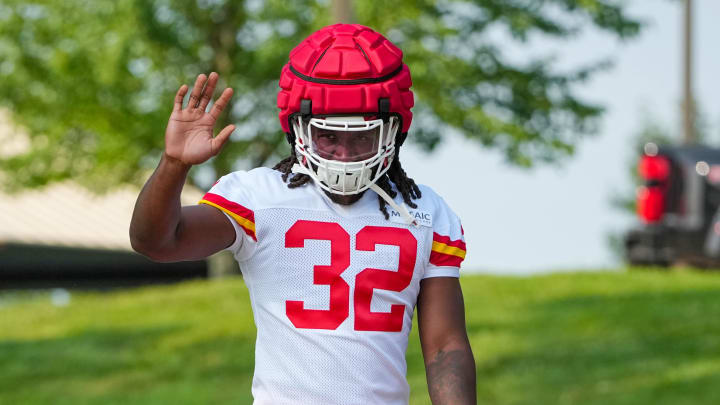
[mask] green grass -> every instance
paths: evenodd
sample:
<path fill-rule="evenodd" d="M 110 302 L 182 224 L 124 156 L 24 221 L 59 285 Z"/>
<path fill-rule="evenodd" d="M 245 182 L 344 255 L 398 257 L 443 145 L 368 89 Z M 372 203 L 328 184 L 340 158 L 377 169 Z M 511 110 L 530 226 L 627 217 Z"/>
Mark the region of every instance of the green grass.
<path fill-rule="evenodd" d="M 632 272 L 560 274 L 530 277 L 465 276 L 462 281 L 466 301 L 468 329 L 477 364 L 479 404 L 720 404 L 720 274 L 683 272 L 678 273 Z M 53 307 L 47 295 L 0 294 L 0 404 L 170 404 L 251 403 L 250 388 L 253 366 L 254 330 L 247 291 L 241 280 L 225 280 L 102 293 L 73 293 L 70 306 Z M 407 354 L 412 404 L 428 403 L 420 349 L 415 328 Z"/>

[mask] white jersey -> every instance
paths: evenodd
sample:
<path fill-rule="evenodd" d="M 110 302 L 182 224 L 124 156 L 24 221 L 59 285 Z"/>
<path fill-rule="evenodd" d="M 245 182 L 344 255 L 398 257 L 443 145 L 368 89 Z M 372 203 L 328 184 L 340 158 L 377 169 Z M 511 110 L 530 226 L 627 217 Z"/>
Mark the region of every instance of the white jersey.
<path fill-rule="evenodd" d="M 390 221 L 380 213 L 377 194 L 369 190 L 354 204 L 347 206 L 335 204 L 313 184 L 289 190 L 278 172 L 264 167 L 246 172 L 234 172 L 222 177 L 199 202 L 219 208 L 228 216 L 236 230 L 236 241 L 229 247 L 239 264 L 249 291 L 257 330 L 255 365 L 252 393 L 256 404 L 407 404 L 409 396 L 405 355 L 421 279 L 440 276 L 457 277 L 466 249 L 459 220 L 440 197 L 427 187 L 419 186 L 423 196 L 415 202 L 419 208 L 409 210 L 420 226 L 407 225 L 401 215 L 388 207 Z M 399 194 L 395 202 L 402 203 Z"/>

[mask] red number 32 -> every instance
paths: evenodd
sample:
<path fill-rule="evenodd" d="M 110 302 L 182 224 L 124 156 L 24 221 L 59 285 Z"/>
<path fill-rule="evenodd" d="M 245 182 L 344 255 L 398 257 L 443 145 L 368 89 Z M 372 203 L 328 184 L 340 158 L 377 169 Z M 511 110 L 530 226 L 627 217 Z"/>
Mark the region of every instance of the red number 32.
<path fill-rule="evenodd" d="M 366 226 L 356 234 L 356 248 L 360 251 L 375 251 L 376 245 L 390 245 L 399 247 L 398 271 L 393 271 L 371 268 L 367 268 L 357 274 L 355 281 L 354 302 L 354 329 L 361 331 L 381 331 L 398 332 L 402 330 L 405 306 L 396 304 L 391 306 L 391 312 L 372 312 L 370 308 L 374 288 L 400 292 L 410 285 L 415 266 L 417 249 L 417 241 L 408 229 L 389 227 Z M 285 248 L 303 248 L 305 240 L 328 240 L 331 245 L 331 265 L 314 265 L 313 270 L 313 284 L 330 286 L 330 304 L 327 310 L 304 309 L 304 301 L 286 300 L 286 315 L 295 327 L 313 329 L 335 329 L 349 317 L 349 286 L 340 276 L 350 265 L 350 236 L 338 223 L 298 220 L 285 234 Z"/>

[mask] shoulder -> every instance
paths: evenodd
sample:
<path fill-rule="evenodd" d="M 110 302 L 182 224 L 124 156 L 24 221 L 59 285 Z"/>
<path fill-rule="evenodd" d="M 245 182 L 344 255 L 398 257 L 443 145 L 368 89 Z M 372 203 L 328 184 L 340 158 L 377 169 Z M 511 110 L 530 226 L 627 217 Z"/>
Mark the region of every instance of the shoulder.
<path fill-rule="evenodd" d="M 234 171 L 220 178 L 216 184 L 235 191 L 241 191 L 245 193 L 252 194 L 258 192 L 262 192 L 273 191 L 286 188 L 286 184 L 282 179 L 282 173 L 266 167 L 260 167 L 245 171 Z"/>
<path fill-rule="evenodd" d="M 449 235 L 451 228 L 460 228 L 460 220 L 457 215 L 450 207 L 447 203 L 437 192 L 427 185 L 419 184 L 418 186 L 421 192 L 421 198 L 414 201 L 418 206 L 418 210 L 429 213 L 432 217 L 433 228 L 435 232 L 441 231 Z"/>
<path fill-rule="evenodd" d="M 462 262 L 465 258 L 467 248 L 465 244 L 464 233 L 460 219 L 457 215 L 448 205 L 442 197 L 428 186 L 418 185 L 423 196 L 416 201 L 418 205 L 418 210 L 428 210 L 432 215 L 433 242 L 429 262 L 430 266 L 425 277 L 448 276 L 457 277 Z"/>
<path fill-rule="evenodd" d="M 420 189 L 421 193 L 421 198 L 417 201 L 422 201 L 428 204 L 439 205 L 446 205 L 444 201 L 440 195 L 433 189 L 429 186 L 424 184 L 418 184 L 418 188 Z"/>
<path fill-rule="evenodd" d="M 249 186 L 272 187 L 276 186 L 281 183 L 284 184 L 281 173 L 275 170 L 265 167 L 259 167 L 246 171 L 234 171 L 220 178 L 216 184 L 224 184 L 229 187 L 236 186 Z"/>
<path fill-rule="evenodd" d="M 232 202 L 240 204 L 246 208 L 253 209 L 258 208 L 258 202 L 262 200 L 262 196 L 269 195 L 275 195 L 285 187 L 280 173 L 274 170 L 265 167 L 261 167 L 246 171 L 235 171 L 222 176 L 211 188 L 206 195 L 206 200 L 209 197 L 216 198 L 221 197 Z"/>
<path fill-rule="evenodd" d="M 326 209 L 318 195 L 307 185 L 296 188 L 290 189 L 287 184 L 282 178 L 283 173 L 270 168 L 260 167 L 247 171 L 238 171 L 232 172 L 222 177 L 213 188 L 228 196 L 234 201 L 238 202 L 253 210 L 281 208 Z"/>

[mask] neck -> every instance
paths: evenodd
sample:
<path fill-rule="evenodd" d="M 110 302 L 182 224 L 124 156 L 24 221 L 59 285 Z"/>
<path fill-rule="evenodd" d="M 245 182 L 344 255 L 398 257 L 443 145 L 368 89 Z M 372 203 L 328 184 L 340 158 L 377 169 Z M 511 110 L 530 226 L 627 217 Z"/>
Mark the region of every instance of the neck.
<path fill-rule="evenodd" d="M 335 194 L 325 191 L 323 192 L 335 203 L 342 205 L 350 205 L 358 201 L 363 195 L 365 191 L 357 194 L 347 195 L 341 195 Z"/>

